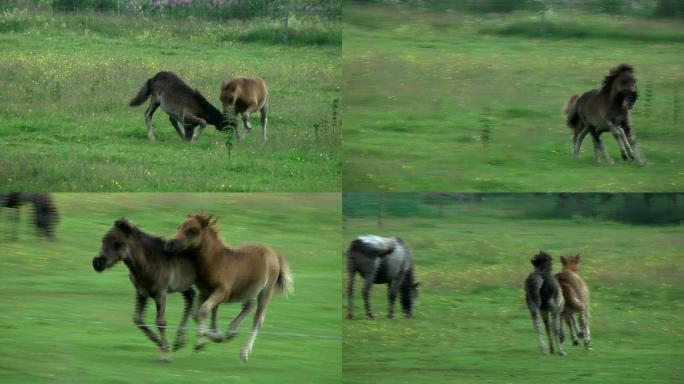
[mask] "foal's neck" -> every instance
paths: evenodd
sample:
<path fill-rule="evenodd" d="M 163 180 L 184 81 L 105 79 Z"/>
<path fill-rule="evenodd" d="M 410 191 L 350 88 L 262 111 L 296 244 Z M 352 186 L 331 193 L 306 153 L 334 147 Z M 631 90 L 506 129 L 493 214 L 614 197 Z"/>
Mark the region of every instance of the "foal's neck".
<path fill-rule="evenodd" d="M 217 256 L 223 254 L 229 254 L 233 252 L 233 250 L 219 238 L 217 233 L 211 233 L 208 240 L 203 241 L 200 247 L 200 254 L 203 259 L 208 260 L 214 259 Z"/>

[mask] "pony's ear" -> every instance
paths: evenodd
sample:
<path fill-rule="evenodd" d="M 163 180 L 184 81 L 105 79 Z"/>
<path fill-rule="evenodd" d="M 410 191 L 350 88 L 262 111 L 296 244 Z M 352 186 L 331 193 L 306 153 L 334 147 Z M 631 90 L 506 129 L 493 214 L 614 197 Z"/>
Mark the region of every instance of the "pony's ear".
<path fill-rule="evenodd" d="M 114 225 L 120 230 L 127 235 L 130 235 L 132 232 L 132 228 L 130 223 L 127 219 L 123 217 L 115 221 Z"/>
<path fill-rule="evenodd" d="M 205 216 L 201 215 L 197 217 L 197 218 L 202 228 L 206 228 L 212 221 L 214 219 L 213 216 Z"/>
<path fill-rule="evenodd" d="M 578 262 L 579 260 L 580 262 L 581 258 L 580 254 L 576 254 L 576 258 Z"/>
<path fill-rule="evenodd" d="M 215 226 L 217 224 L 218 220 L 218 218 L 216 217 L 210 216 L 209 225 L 211 226 Z"/>

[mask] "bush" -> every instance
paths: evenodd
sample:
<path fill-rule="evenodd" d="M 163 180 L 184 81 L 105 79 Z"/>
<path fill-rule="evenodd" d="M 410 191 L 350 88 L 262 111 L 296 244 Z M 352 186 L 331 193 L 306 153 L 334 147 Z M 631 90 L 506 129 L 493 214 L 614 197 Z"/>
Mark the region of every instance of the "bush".
<path fill-rule="evenodd" d="M 72 12 L 86 10 L 111 11 L 117 10 L 118 4 L 116 0 L 53 0 L 52 7 L 56 12 Z"/>

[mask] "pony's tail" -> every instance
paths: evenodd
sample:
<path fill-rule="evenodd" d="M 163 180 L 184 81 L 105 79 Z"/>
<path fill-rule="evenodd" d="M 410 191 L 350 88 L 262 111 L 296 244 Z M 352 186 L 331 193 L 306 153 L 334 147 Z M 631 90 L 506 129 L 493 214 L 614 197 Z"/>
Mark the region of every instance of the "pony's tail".
<path fill-rule="evenodd" d="M 145 83 L 140 89 L 138 93 L 135 97 L 130 100 L 129 105 L 130 106 L 138 106 L 145 102 L 146 99 L 150 96 L 151 80 L 152 79 L 148 79 Z"/>
<path fill-rule="evenodd" d="M 576 94 L 571 96 L 569 100 L 565 103 L 562 110 L 562 114 L 566 117 L 568 127 L 572 128 L 576 125 L 578 117 L 577 114 L 577 101 L 580 95 Z"/>
<path fill-rule="evenodd" d="M 293 277 L 288 264 L 286 260 L 280 255 L 278 255 L 279 266 L 280 268 L 278 277 L 275 284 L 277 293 L 281 293 L 285 292 L 286 295 L 291 294 L 294 290 L 294 282 Z"/>

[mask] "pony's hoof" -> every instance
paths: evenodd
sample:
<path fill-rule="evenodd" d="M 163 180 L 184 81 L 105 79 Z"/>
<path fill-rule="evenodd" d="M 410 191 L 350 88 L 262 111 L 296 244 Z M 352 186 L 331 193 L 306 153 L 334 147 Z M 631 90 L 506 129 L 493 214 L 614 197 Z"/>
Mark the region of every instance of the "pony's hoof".
<path fill-rule="evenodd" d="M 236 338 L 237 334 L 237 332 L 230 332 L 224 337 L 224 341 L 228 342 Z"/>
<path fill-rule="evenodd" d="M 244 362 L 246 363 L 248 361 L 249 353 L 249 352 L 243 350 L 243 351 L 240 352 L 240 359 Z"/>
<path fill-rule="evenodd" d="M 560 356 L 565 356 L 567 355 L 565 351 L 559 351 L 558 354 Z"/>
<path fill-rule="evenodd" d="M 220 343 L 224 341 L 226 337 L 225 337 L 223 333 L 219 331 L 214 331 L 216 332 L 210 332 L 206 333 L 206 336 L 210 338 L 213 342 Z"/>
<path fill-rule="evenodd" d="M 162 362 L 170 362 L 170 360 L 171 360 L 169 355 L 168 352 L 162 352 L 159 357 L 159 360 Z"/>
<path fill-rule="evenodd" d="M 178 342 L 174 343 L 172 350 L 174 352 L 178 351 L 180 349 L 185 346 L 185 342 Z"/>
<path fill-rule="evenodd" d="M 388 319 L 392 319 L 394 318 L 394 314 L 390 313 L 388 313 L 387 316 Z"/>
<path fill-rule="evenodd" d="M 207 343 L 206 340 L 198 340 L 195 345 L 194 348 L 195 351 L 199 351 L 203 350 L 206 346 Z"/>
<path fill-rule="evenodd" d="M 353 319 L 353 315 L 351 314 L 347 314 L 346 319 L 350 320 Z"/>
<path fill-rule="evenodd" d="M 575 340 L 573 340 L 572 344 L 575 346 L 579 345 L 579 341 Z"/>

